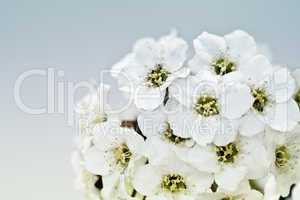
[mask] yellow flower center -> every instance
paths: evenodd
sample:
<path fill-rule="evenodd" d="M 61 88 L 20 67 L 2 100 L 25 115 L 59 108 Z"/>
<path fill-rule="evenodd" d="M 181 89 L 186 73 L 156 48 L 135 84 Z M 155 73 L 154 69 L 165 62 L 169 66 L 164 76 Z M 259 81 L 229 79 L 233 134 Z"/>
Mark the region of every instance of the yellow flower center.
<path fill-rule="evenodd" d="M 185 191 L 187 189 L 187 185 L 186 185 L 184 177 L 178 174 L 171 174 L 163 176 L 161 185 L 162 189 L 168 192 L 175 193 L 177 193 Z"/>
<path fill-rule="evenodd" d="M 290 155 L 286 146 L 282 145 L 282 146 L 277 147 L 275 151 L 275 163 L 276 167 L 281 168 L 286 166 L 290 158 Z"/>
<path fill-rule="evenodd" d="M 199 97 L 194 108 L 197 113 L 205 117 L 213 116 L 214 115 L 218 115 L 219 113 L 219 108 L 218 103 L 216 98 L 211 96 L 205 95 Z"/>
<path fill-rule="evenodd" d="M 123 144 L 113 150 L 114 154 L 117 164 L 122 166 L 123 167 L 127 167 L 130 160 L 132 156 L 132 154 L 130 150 L 126 144 Z"/>
<path fill-rule="evenodd" d="M 95 124 L 99 124 L 107 121 L 107 116 L 104 114 L 97 114 L 93 119 L 91 123 Z"/>
<path fill-rule="evenodd" d="M 179 144 L 184 142 L 189 139 L 184 138 L 174 135 L 173 129 L 171 127 L 169 123 L 167 123 L 167 127 L 165 131 L 163 132 L 163 136 L 169 141 L 174 144 Z"/>
<path fill-rule="evenodd" d="M 239 153 L 239 150 L 237 145 L 233 143 L 229 143 L 228 145 L 224 146 L 216 146 L 215 149 L 218 160 L 218 161 L 226 164 L 230 163 L 234 163 Z"/>
<path fill-rule="evenodd" d="M 254 98 L 254 102 L 252 106 L 255 110 L 259 112 L 263 112 L 265 107 L 268 103 L 269 102 L 268 97 L 265 90 L 261 88 L 257 88 L 252 90 L 252 94 Z"/>
<path fill-rule="evenodd" d="M 157 64 L 154 69 L 149 72 L 146 78 L 147 85 L 150 87 L 152 87 L 156 88 L 162 86 L 166 81 L 170 73 L 166 69 L 165 70 L 161 64 Z"/>
<path fill-rule="evenodd" d="M 236 64 L 227 58 L 226 57 L 222 57 L 217 59 L 212 63 L 212 65 L 216 74 L 219 75 L 224 75 L 231 72 L 236 71 Z"/>

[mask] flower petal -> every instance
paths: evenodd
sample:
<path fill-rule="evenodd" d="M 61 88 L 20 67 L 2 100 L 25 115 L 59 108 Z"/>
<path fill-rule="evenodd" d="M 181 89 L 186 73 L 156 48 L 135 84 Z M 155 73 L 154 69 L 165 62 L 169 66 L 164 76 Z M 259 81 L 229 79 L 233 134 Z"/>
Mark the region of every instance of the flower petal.
<path fill-rule="evenodd" d="M 169 92 L 170 96 L 177 100 L 178 102 L 188 108 L 192 106 L 192 102 L 193 98 L 192 99 L 193 89 L 193 82 L 189 79 L 191 78 L 186 78 L 182 79 L 178 79 L 173 82 L 170 86 L 169 88 Z"/>
<path fill-rule="evenodd" d="M 258 191 L 254 190 L 251 190 L 250 192 L 246 194 L 245 199 L 248 200 L 263 200 L 264 198 L 263 194 Z M 278 198 L 276 199 L 267 199 L 270 200 L 277 200 Z"/>
<path fill-rule="evenodd" d="M 238 71 L 234 71 L 230 73 L 228 73 L 222 76 L 222 82 L 226 84 L 232 84 L 238 82 L 240 82 L 241 83 L 246 81 L 245 76 L 242 72 Z"/>
<path fill-rule="evenodd" d="M 184 62 L 185 62 L 187 55 L 188 45 L 183 39 L 176 36 L 176 33 L 171 33 L 170 35 L 163 37 L 159 40 L 159 44 L 161 45 L 162 51 L 161 50 L 162 55 L 161 56 L 163 60 L 162 62 L 166 65 L 166 69 L 171 72 L 173 72 L 177 70 L 182 67 Z"/>
<path fill-rule="evenodd" d="M 192 195 L 186 194 L 179 194 L 176 196 L 176 200 L 194 200 L 195 199 Z"/>
<path fill-rule="evenodd" d="M 228 191 L 232 191 L 232 192 L 236 190 L 241 182 L 245 177 L 246 173 L 246 168 L 242 167 L 236 167 L 228 166 L 224 166 L 223 171 L 215 175 L 215 179 L 220 188 Z"/>
<path fill-rule="evenodd" d="M 126 141 L 126 143 L 131 152 L 132 153 L 137 155 L 141 155 L 143 153 L 145 146 L 144 140 L 143 137 L 136 133 L 133 129 L 125 128 L 120 128 L 124 131 L 120 131 L 119 135 L 120 134 L 122 134 L 122 135 Z"/>
<path fill-rule="evenodd" d="M 292 131 L 296 126 L 300 120 L 300 114 L 298 106 L 298 104 L 292 99 L 285 103 L 276 104 L 267 114 L 266 118 L 267 122 L 270 126 L 272 128 L 275 130 L 283 132 Z"/>
<path fill-rule="evenodd" d="M 135 54 L 132 53 L 128 54 L 120 61 L 114 65 L 112 66 L 111 73 L 112 77 L 118 77 L 121 71 L 126 67 L 132 63 L 134 59 L 134 55 Z"/>
<path fill-rule="evenodd" d="M 285 102 L 290 99 L 293 95 L 296 89 L 296 83 L 294 79 L 291 75 L 290 71 L 286 68 L 279 68 L 281 69 L 275 71 L 272 75 L 269 80 L 271 85 L 268 86 L 270 87 L 272 94 L 276 95 L 275 96 L 275 99 L 277 103 L 281 103 Z"/>
<path fill-rule="evenodd" d="M 222 37 L 204 32 L 194 40 L 194 47 L 196 51 L 197 55 L 203 52 L 209 53 L 208 54 L 213 57 L 217 57 L 223 54 L 225 54 L 224 53 L 226 49 L 226 43 L 223 37 Z"/>
<path fill-rule="evenodd" d="M 103 186 L 104 186 L 102 190 L 101 191 L 102 197 L 105 199 L 110 199 L 114 198 L 117 192 L 118 192 L 117 188 L 119 188 L 120 180 L 120 174 L 118 173 L 114 173 L 109 175 L 103 176 L 102 175 Z"/>
<path fill-rule="evenodd" d="M 120 90 L 126 92 L 130 93 L 134 93 L 135 86 L 141 84 L 144 80 L 146 76 L 147 72 L 147 69 L 143 66 L 139 65 L 135 63 L 132 63 L 121 71 L 122 72 L 118 73 L 118 85 Z"/>
<path fill-rule="evenodd" d="M 239 164 L 240 164 L 247 167 L 247 178 L 250 179 L 259 179 L 264 177 L 267 175 L 270 164 L 270 160 L 268 156 L 267 151 L 264 145 L 263 141 L 263 135 L 258 135 L 260 136 L 253 137 L 249 139 L 250 138 L 242 138 L 241 136 L 241 150 L 243 153 L 243 155 Z"/>
<path fill-rule="evenodd" d="M 169 76 L 162 86 L 159 88 L 164 89 L 165 89 L 171 85 L 174 81 L 175 80 L 179 78 L 183 78 L 187 77 L 190 73 L 190 70 L 188 68 L 184 67 L 178 70 L 179 71 L 174 72 L 171 74 Z"/>
<path fill-rule="evenodd" d="M 253 101 L 253 97 L 252 97 L 250 88 L 246 85 L 244 84 L 234 83 L 225 87 L 225 88 L 221 95 L 221 111 L 222 115 L 229 119 L 235 119 L 239 118 L 248 111 L 249 111 L 252 105 Z"/>
<path fill-rule="evenodd" d="M 248 80 L 254 83 L 255 83 L 262 80 L 272 73 L 272 66 L 268 59 L 264 56 L 260 55 L 257 55 L 244 64 L 243 63 L 240 67 L 240 69 Z"/>
<path fill-rule="evenodd" d="M 274 175 L 270 175 L 268 178 L 264 188 L 265 199 L 268 200 L 278 200 L 280 198 L 280 194 L 278 192 L 277 188 L 277 184 L 276 179 Z"/>
<path fill-rule="evenodd" d="M 158 172 L 160 172 L 158 168 L 151 165 L 146 165 L 137 169 L 134 174 L 133 181 L 133 185 L 136 190 L 142 194 L 147 196 L 151 196 L 155 194 L 160 184 L 161 178 L 161 174 Z"/>
<path fill-rule="evenodd" d="M 187 109 L 179 104 L 176 101 L 172 100 L 171 100 L 166 104 L 166 108 L 168 113 L 168 121 L 173 131 L 174 135 L 185 138 L 189 138 L 191 137 L 191 133 L 192 131 L 194 118 L 192 113 Z"/>
<path fill-rule="evenodd" d="M 169 197 L 162 194 L 156 194 L 158 195 L 151 196 L 147 196 L 147 199 L 152 200 L 170 200 L 170 198 Z"/>
<path fill-rule="evenodd" d="M 192 172 L 187 178 L 188 180 L 186 181 L 190 182 L 192 188 L 191 189 L 193 194 L 197 195 L 200 193 L 204 193 L 202 192 L 208 191 L 213 183 L 214 179 L 212 175 L 208 173 L 204 173 L 196 170 L 193 172 L 193 170 L 190 171 Z"/>
<path fill-rule="evenodd" d="M 216 133 L 214 139 L 214 144 L 218 145 L 219 146 L 224 146 L 234 141 L 235 141 L 237 134 L 238 134 L 237 129 L 238 125 L 237 122 L 239 121 L 230 120 L 223 118 L 222 117 L 219 121 L 219 123 L 215 123 L 214 125 L 216 128 Z"/>
<path fill-rule="evenodd" d="M 203 193 L 199 195 L 197 199 L 198 200 L 213 200 L 220 199 L 224 198 L 224 195 L 221 193 Z"/>
<path fill-rule="evenodd" d="M 213 68 L 210 65 L 210 64 L 213 59 L 210 55 L 204 52 L 197 54 L 188 62 L 188 66 L 191 70 L 192 73 L 196 74 L 200 71 L 205 70 L 210 70 Z"/>
<path fill-rule="evenodd" d="M 158 136 L 162 132 L 162 128 L 163 128 L 167 120 L 167 116 L 165 115 L 161 109 L 158 109 L 154 111 L 147 111 L 140 114 L 137 119 L 139 127 L 144 135 L 147 137 Z"/>
<path fill-rule="evenodd" d="M 111 173 L 113 169 L 113 166 L 111 166 L 107 159 L 108 159 L 106 155 L 103 151 L 101 151 L 95 147 L 91 147 L 84 155 L 84 164 L 87 170 L 92 173 L 98 175 L 107 175 Z"/>
<path fill-rule="evenodd" d="M 146 38 L 138 40 L 134 46 L 133 51 L 135 54 L 135 60 L 140 64 L 149 68 L 151 68 L 157 64 L 160 64 L 156 62 L 159 61 L 159 55 L 160 51 L 159 50 L 159 46 L 157 42 L 152 38 Z"/>
<path fill-rule="evenodd" d="M 252 57 L 256 54 L 257 50 L 256 45 L 254 38 L 247 33 L 243 31 L 239 30 L 237 30 L 225 36 L 224 37 L 228 47 L 228 54 L 233 58 L 236 60 L 238 60 L 242 61 L 248 59 Z"/>
<path fill-rule="evenodd" d="M 191 166 L 192 166 L 200 171 L 212 173 L 219 171 L 219 166 L 217 161 L 215 152 L 212 151 L 209 147 L 205 147 L 195 146 L 186 153 L 185 161 L 191 164 Z"/>
<path fill-rule="evenodd" d="M 239 131 L 240 134 L 247 137 L 251 137 L 263 131 L 264 131 L 265 126 L 264 122 L 263 122 L 252 112 L 250 112 L 242 118 L 240 122 Z"/>
<path fill-rule="evenodd" d="M 117 147 L 115 146 L 122 143 L 125 141 L 124 138 L 120 137 L 119 130 L 119 124 L 117 121 L 113 121 L 109 120 L 109 121 L 100 124 L 95 127 L 93 131 L 94 139 L 93 137 L 93 142 L 96 147 L 100 150 L 105 151 Z"/>
<path fill-rule="evenodd" d="M 154 165 L 158 165 L 162 163 L 164 161 L 169 159 L 170 155 L 174 154 L 173 153 L 167 144 L 161 140 L 160 136 L 153 136 L 149 138 L 147 138 L 146 142 L 145 155 L 149 160 L 150 163 Z"/>
<path fill-rule="evenodd" d="M 139 86 L 136 90 L 135 99 L 135 103 L 138 108 L 148 110 L 153 110 L 160 106 L 163 102 L 165 95 L 165 90 L 161 90 L 160 88 L 150 88 L 146 86 Z"/>
<path fill-rule="evenodd" d="M 220 127 L 219 119 L 214 117 L 211 117 L 211 118 L 204 119 L 206 118 L 200 119 L 202 118 L 197 118 L 191 121 L 191 134 L 192 138 L 196 141 L 196 143 L 202 146 L 206 146 L 208 144 L 212 143 L 217 132 L 219 127 Z"/>

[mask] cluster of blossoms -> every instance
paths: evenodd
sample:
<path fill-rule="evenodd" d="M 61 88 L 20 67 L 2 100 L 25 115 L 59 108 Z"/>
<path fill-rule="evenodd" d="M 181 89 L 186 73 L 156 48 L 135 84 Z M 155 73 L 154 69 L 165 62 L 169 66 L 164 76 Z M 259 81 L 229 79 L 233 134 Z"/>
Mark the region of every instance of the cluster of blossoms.
<path fill-rule="evenodd" d="M 276 200 L 290 195 L 292 186 L 300 182 L 300 69 L 293 72 L 284 67 L 272 64 L 266 55 L 260 52 L 253 37 L 242 31 L 238 30 L 222 37 L 204 32 L 193 41 L 194 52 L 190 53 L 187 43 L 174 32 L 157 40 L 150 38 L 141 39 L 134 45 L 133 50 L 111 69 L 111 74 L 118 81 L 119 91 L 131 103 L 119 113 L 113 112 L 104 97 L 109 89 L 104 87 L 95 94 L 88 96 L 80 102 L 78 118 L 79 135 L 77 142 L 77 149 L 73 157 L 73 162 L 77 175 L 78 184 L 89 200 L 254 200 Z M 293 194 L 299 195 L 297 186 Z"/>

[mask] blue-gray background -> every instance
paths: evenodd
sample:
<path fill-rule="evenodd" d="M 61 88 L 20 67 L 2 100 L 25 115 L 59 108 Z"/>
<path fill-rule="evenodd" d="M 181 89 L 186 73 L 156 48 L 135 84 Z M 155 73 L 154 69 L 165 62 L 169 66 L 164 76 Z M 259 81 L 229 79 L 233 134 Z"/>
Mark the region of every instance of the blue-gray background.
<path fill-rule="evenodd" d="M 153 36 L 157 37 L 168 32 L 172 28 L 177 28 L 181 35 L 190 42 L 200 33 L 205 30 L 213 33 L 224 34 L 236 29 L 243 29 L 254 35 L 258 42 L 266 44 L 272 50 L 273 62 L 282 63 L 295 68 L 300 66 L 299 52 L 300 42 L 300 22 L 299 1 L 265 0 L 253 0 L 249 1 L 233 0 L 187 0 L 183 1 L 169 0 L 134 1 L 68 0 L 5 0 L 0 0 L 0 81 L 1 85 L 0 110 L 0 199 L 52 200 L 57 199 L 80 199 L 80 195 L 73 189 L 73 175 L 70 165 L 69 156 L 73 146 L 74 130 L 68 126 L 64 114 L 29 115 L 19 110 L 15 104 L 13 96 L 14 82 L 22 72 L 33 69 L 46 69 L 50 67 L 65 71 L 65 78 L 61 81 L 77 81 L 97 78 L 100 70 L 107 68 L 119 59 L 130 50 L 135 40 L 145 36 Z M 39 107 L 47 105 L 47 90 L 45 78 L 35 78 L 25 81 L 22 90 L 22 97 L 28 105 Z"/>

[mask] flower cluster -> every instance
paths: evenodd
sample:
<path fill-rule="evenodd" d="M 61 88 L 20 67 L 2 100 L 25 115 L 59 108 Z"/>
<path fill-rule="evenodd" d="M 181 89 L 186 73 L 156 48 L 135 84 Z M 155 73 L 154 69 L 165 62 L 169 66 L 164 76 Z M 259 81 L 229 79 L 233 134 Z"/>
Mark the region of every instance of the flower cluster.
<path fill-rule="evenodd" d="M 293 72 L 286 68 L 272 63 L 267 56 L 262 53 L 253 38 L 244 31 L 238 30 L 224 36 L 218 36 L 204 32 L 193 41 L 194 52 L 189 51 L 188 44 L 174 32 L 157 40 L 152 38 L 141 39 L 134 45 L 133 50 L 111 69 L 112 76 L 117 80 L 119 92 L 123 94 L 129 106 L 118 112 L 111 112 L 111 105 L 102 98 L 110 90 L 104 86 L 98 93 L 87 96 L 79 105 L 78 123 L 79 133 L 76 151 L 73 158 L 78 184 L 89 200 L 247 200 L 275 200 L 290 195 L 292 186 L 300 181 L 300 69 Z M 294 196 L 298 194 L 296 188 Z"/>

